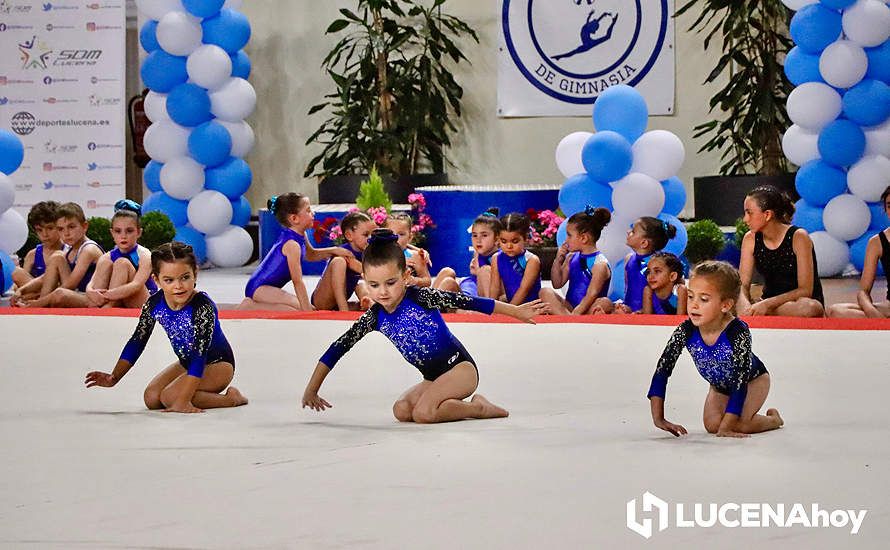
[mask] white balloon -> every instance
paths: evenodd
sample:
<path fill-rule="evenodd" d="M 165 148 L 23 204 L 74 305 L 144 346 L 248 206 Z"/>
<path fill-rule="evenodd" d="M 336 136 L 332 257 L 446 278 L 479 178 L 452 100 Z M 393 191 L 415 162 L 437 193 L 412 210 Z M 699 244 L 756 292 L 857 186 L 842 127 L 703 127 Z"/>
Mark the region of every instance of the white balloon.
<path fill-rule="evenodd" d="M 663 130 L 654 130 L 645 133 L 635 141 L 632 147 L 633 155 L 633 164 L 630 171 L 645 174 L 659 181 L 665 180 L 677 175 L 685 159 L 685 149 L 681 140 L 671 132 Z M 651 215 L 657 215 L 660 210 Z"/>
<path fill-rule="evenodd" d="M 0 250 L 10 255 L 14 254 L 24 245 L 27 240 L 28 234 L 28 227 L 24 218 L 15 210 L 11 208 L 0 214 Z"/>
<path fill-rule="evenodd" d="M 180 0 L 136 0 L 137 9 L 149 19 L 160 20 L 163 16 L 172 11 L 186 12 Z"/>
<path fill-rule="evenodd" d="M 847 175 L 847 181 L 850 192 L 866 202 L 878 202 L 882 193 L 890 184 L 890 159 L 883 156 L 873 155 L 864 157 L 850 168 Z"/>
<path fill-rule="evenodd" d="M 849 247 L 846 242 L 837 239 L 824 231 L 810 233 L 817 259 L 818 269 L 818 275 L 821 277 L 830 277 L 840 274 L 850 262 L 850 256 Z"/>
<path fill-rule="evenodd" d="M 626 244 L 627 235 L 630 225 L 635 218 L 628 217 L 616 210 L 612 214 L 612 218 L 610 222 L 603 230 L 600 238 L 597 242 L 597 247 L 606 257 L 613 267 L 627 255 L 631 250 Z"/>
<path fill-rule="evenodd" d="M 247 80 L 235 77 L 230 79 L 216 90 L 210 92 L 211 106 L 211 113 L 220 119 L 232 122 L 240 121 L 248 117 L 253 111 L 256 105 L 256 92 Z"/>
<path fill-rule="evenodd" d="M 572 176 L 586 172 L 581 159 L 581 151 L 588 138 L 594 135 L 590 132 L 578 131 L 580 132 L 574 132 L 564 137 L 557 146 L 555 154 L 556 163 L 558 168 L 564 177 L 568 178 Z"/>
<path fill-rule="evenodd" d="M 14 204 L 15 188 L 12 179 L 4 173 L 0 172 L 0 215 L 6 211 Z"/>
<path fill-rule="evenodd" d="M 613 188 L 612 201 L 614 209 L 620 212 L 626 218 L 634 219 L 645 216 L 657 216 L 663 207 L 665 199 L 664 189 L 659 181 L 648 175 L 636 172 L 632 172 L 617 182 Z"/>
<path fill-rule="evenodd" d="M 247 231 L 237 226 L 231 225 L 218 235 L 206 237 L 207 255 L 210 262 L 219 267 L 241 267 L 250 259 L 254 247 L 252 238 Z"/>
<path fill-rule="evenodd" d="M 187 209 L 188 222 L 197 230 L 210 236 L 219 234 L 226 230 L 231 223 L 233 212 L 232 204 L 226 196 L 217 191 L 205 190 L 194 196 L 189 202 Z"/>
<path fill-rule="evenodd" d="M 226 0 L 222 8 L 226 8 L 236 10 L 240 9 L 240 8 L 242 4 L 243 0 Z"/>
<path fill-rule="evenodd" d="M 252 149 L 255 143 L 255 135 L 250 125 L 246 121 L 231 122 L 220 120 L 215 120 L 227 129 L 232 139 L 231 155 L 235 157 L 242 158 L 246 156 Z"/>
<path fill-rule="evenodd" d="M 790 9 L 796 11 L 800 10 L 801 8 L 811 4 L 817 3 L 820 0 L 781 0 L 784 5 Z"/>
<path fill-rule="evenodd" d="M 890 158 L 890 118 L 882 124 L 872 127 L 863 128 L 866 138 L 866 147 L 865 156 L 874 155 L 881 155 Z"/>
<path fill-rule="evenodd" d="M 202 42 L 203 32 L 200 20 L 184 12 L 172 11 L 162 17 L 158 24 L 156 32 L 158 43 L 164 51 L 175 56 L 187 56 L 200 46 Z"/>
<path fill-rule="evenodd" d="M 783 152 L 788 159 L 795 165 L 800 166 L 811 160 L 820 158 L 820 154 L 818 148 L 818 140 L 819 132 L 811 132 L 795 124 L 789 127 L 783 136 L 782 143 Z"/>
<path fill-rule="evenodd" d="M 151 122 L 158 122 L 162 120 L 169 120 L 170 118 L 166 108 L 166 104 L 167 94 L 163 94 L 153 91 L 149 91 L 145 98 L 144 107 L 146 115 Z"/>
<path fill-rule="evenodd" d="M 794 123 L 807 130 L 817 132 L 838 117 L 842 110 L 842 100 L 840 95 L 831 87 L 823 83 L 808 82 L 796 87 L 789 95 L 787 101 L 787 110 L 789 117 Z"/>
<path fill-rule="evenodd" d="M 190 130 L 177 124 L 171 120 L 161 120 L 150 125 L 144 136 L 143 143 L 146 151 L 151 158 L 165 164 L 174 158 L 186 156 L 188 152 L 188 138 L 190 134 Z"/>
<path fill-rule="evenodd" d="M 187 58 L 187 72 L 192 82 L 209 90 L 215 89 L 227 82 L 231 75 L 232 69 L 232 61 L 227 52 L 218 46 L 210 44 L 206 44 L 196 48 Z"/>
<path fill-rule="evenodd" d="M 848 40 L 839 40 L 826 47 L 820 55 L 819 64 L 820 74 L 827 83 L 838 88 L 849 88 L 860 82 L 867 72 L 868 60 L 863 48 Z"/>
<path fill-rule="evenodd" d="M 885 4 L 877 0 L 860 0 L 852 6 L 845 9 L 842 18 L 843 31 L 848 39 L 862 47 L 873 47 L 881 44 L 890 38 L 890 8 Z"/>
<path fill-rule="evenodd" d="M 190 199 L 202 191 L 205 181 L 205 175 L 204 166 L 187 156 L 181 156 L 173 159 L 163 165 L 160 172 L 160 181 L 162 189 L 171 197 L 182 200 Z"/>
<path fill-rule="evenodd" d="M 858 197 L 850 194 L 842 194 L 830 200 L 823 211 L 823 222 L 828 233 L 839 240 L 850 241 L 858 238 L 867 230 L 871 219 L 871 213 L 865 202 Z"/>

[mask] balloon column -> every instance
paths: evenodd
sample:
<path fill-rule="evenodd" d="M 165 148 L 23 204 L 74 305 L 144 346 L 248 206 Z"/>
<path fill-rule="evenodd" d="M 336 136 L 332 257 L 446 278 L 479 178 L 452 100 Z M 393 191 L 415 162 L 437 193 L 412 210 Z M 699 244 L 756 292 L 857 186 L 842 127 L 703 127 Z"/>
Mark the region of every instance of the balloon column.
<path fill-rule="evenodd" d="M 629 85 L 619 85 L 610 88 L 600 95 L 594 105 L 593 120 L 596 132 L 575 132 L 562 139 L 556 149 L 556 164 L 566 179 L 559 193 L 560 207 L 567 217 L 585 209 L 587 204 L 612 210 L 612 220 L 602 234 L 597 246 L 611 262 L 613 274 L 610 297 L 615 298 L 623 294 L 623 259 L 630 250 L 625 243 L 627 231 L 635 219 L 644 216 L 657 217 L 675 226 L 678 234 L 666 245 L 666 251 L 682 255 L 686 246 L 686 229 L 676 217 L 684 207 L 686 200 L 685 186 L 676 176 L 685 159 L 685 149 L 679 138 L 671 132 L 660 130 L 645 132 L 648 120 L 648 108 L 642 95 Z M 562 244 L 565 234 L 565 221 L 558 235 L 558 243 Z"/>
<path fill-rule="evenodd" d="M 18 137 L 13 133 L 5 129 L 0 129 L 0 294 L 6 292 L 12 285 L 12 272 L 16 266 L 10 256 L 15 253 L 25 244 L 28 234 L 27 224 L 23 217 L 12 208 L 14 201 L 15 187 L 9 175 L 16 171 L 22 163 L 24 155 L 24 147 Z"/>
<path fill-rule="evenodd" d="M 812 233 L 820 276 L 838 275 L 851 261 L 861 271 L 867 238 L 890 224 L 878 202 L 881 193 L 890 183 L 890 40 L 890 6 L 881 0 L 782 0 L 786 6 L 796 11 L 789 26 L 795 45 L 785 60 L 785 74 L 796 87 L 788 97 L 787 110 L 793 124 L 783 136 L 783 149 L 787 158 L 800 167 L 796 177 L 796 188 L 801 197 L 793 222 Z"/>
<path fill-rule="evenodd" d="M 176 240 L 191 244 L 202 262 L 206 258 L 218 267 L 242 266 L 250 257 L 253 245 L 250 236 L 243 228 L 249 221 L 251 208 L 244 195 L 252 181 L 251 169 L 243 158 L 254 146 L 254 132 L 245 120 L 256 106 L 256 93 L 248 80 L 251 64 L 243 49 L 250 37 L 251 29 L 246 16 L 239 12 L 240 0 L 137 0 L 138 9 L 148 20 L 140 30 L 140 43 L 148 55 L 141 65 L 141 76 L 149 91 L 145 102 L 146 114 L 152 122 L 144 137 L 145 149 L 152 159 L 144 171 L 144 183 L 153 194 L 145 200 L 144 211 L 158 210 L 168 214 L 176 227 Z"/>

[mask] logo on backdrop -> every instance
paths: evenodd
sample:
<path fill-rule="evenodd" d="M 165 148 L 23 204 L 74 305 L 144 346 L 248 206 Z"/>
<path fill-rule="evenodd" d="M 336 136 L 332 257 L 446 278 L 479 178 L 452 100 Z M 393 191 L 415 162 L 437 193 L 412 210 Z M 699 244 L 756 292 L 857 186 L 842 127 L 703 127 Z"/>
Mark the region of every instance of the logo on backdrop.
<path fill-rule="evenodd" d="M 15 133 L 22 136 L 31 134 L 36 128 L 36 119 L 30 112 L 22 111 L 13 115 L 10 121 L 10 126 Z"/>
<path fill-rule="evenodd" d="M 611 86 L 622 84 L 634 85 L 645 77 L 657 60 L 663 46 L 669 23 L 668 0 L 645 1 L 636 0 L 503 0 L 502 23 L 506 46 L 516 67 L 531 84 L 548 95 L 562 101 L 579 104 L 592 104 L 600 93 Z"/>
<path fill-rule="evenodd" d="M 35 34 L 31 39 L 18 44 L 18 48 L 22 62 L 22 69 L 33 69 L 46 70 L 53 50 L 45 41 L 38 39 Z"/>
<path fill-rule="evenodd" d="M 817 503 L 806 505 L 797 502 L 792 505 L 764 503 L 695 503 L 687 507 L 682 502 L 672 505 L 647 491 L 642 495 L 641 516 L 655 516 L 638 519 L 637 498 L 626 503 L 626 526 L 648 540 L 656 532 L 664 531 L 670 526 L 678 528 L 710 528 L 718 525 L 725 528 L 780 527 L 785 528 L 797 526 L 809 528 L 848 528 L 851 535 L 857 535 L 869 510 L 840 509 L 832 510 L 824 509 Z"/>

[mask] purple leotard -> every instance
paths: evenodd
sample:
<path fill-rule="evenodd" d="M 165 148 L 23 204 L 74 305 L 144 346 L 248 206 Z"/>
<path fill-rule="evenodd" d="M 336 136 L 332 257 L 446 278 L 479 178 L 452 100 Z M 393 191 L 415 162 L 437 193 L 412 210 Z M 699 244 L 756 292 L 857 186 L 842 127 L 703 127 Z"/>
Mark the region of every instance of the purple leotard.
<path fill-rule="evenodd" d="M 459 286 L 462 293 L 471 296 L 479 296 L 477 278 L 474 274 L 461 279 Z M 490 255 L 478 255 L 478 267 L 488 266 L 491 265 L 491 258 L 493 257 L 494 253 Z"/>
<path fill-rule="evenodd" d="M 44 274 L 46 270 L 46 266 L 44 257 L 43 252 L 43 244 L 38 244 L 35 248 L 35 252 L 34 261 L 30 271 L 31 276 L 35 278 L 40 276 Z"/>
<path fill-rule="evenodd" d="M 96 262 L 94 260 L 90 265 L 82 278 L 76 286 L 76 291 L 85 292 L 86 288 L 92 277 L 95 271 Z M 79 255 L 84 248 L 90 244 L 94 245 L 104 252 L 100 245 L 91 239 L 85 239 L 85 240 L 76 252 L 73 261 L 68 261 L 69 267 L 73 272 L 77 262 Z"/>
<path fill-rule="evenodd" d="M 599 263 L 604 263 L 608 266 L 608 259 L 598 251 L 590 254 L 573 253 L 569 261 L 569 288 L 567 292 L 566 299 L 573 307 L 577 307 L 584 298 L 586 294 L 592 278 L 592 271 L 593 266 Z M 598 297 L 604 297 L 608 295 L 611 276 L 606 279 L 597 296 Z"/>
<path fill-rule="evenodd" d="M 245 292 L 246 298 L 252 298 L 257 288 L 266 285 L 281 288 L 291 279 L 287 258 L 283 252 L 283 247 L 287 242 L 292 240 L 297 242 L 301 249 L 301 261 L 305 259 L 306 251 L 305 237 L 289 228 L 282 228 L 279 238 L 248 280 Z"/>
<path fill-rule="evenodd" d="M 668 298 L 664 299 L 659 298 L 655 292 L 653 291 L 651 295 L 651 301 L 653 312 L 653 314 L 666 315 L 676 315 L 677 313 L 678 298 L 676 288 L 675 286 Z"/>
<path fill-rule="evenodd" d="M 643 289 L 647 286 L 647 282 L 645 273 L 651 254 L 642 255 L 632 252 L 625 265 L 625 278 L 626 290 L 624 299 L 624 303 L 634 312 L 641 310 L 642 308 Z"/>
<path fill-rule="evenodd" d="M 505 290 L 507 301 L 512 301 L 512 299 L 520 287 L 527 265 L 528 257 L 531 253 L 527 251 L 520 255 L 515 257 L 509 256 L 502 252 L 497 254 L 497 268 Z M 539 275 L 531 289 L 529 291 L 523 303 L 530 302 L 539 298 L 539 294 L 541 287 L 541 279 Z"/>
<path fill-rule="evenodd" d="M 138 271 L 139 265 L 138 247 L 134 247 L 129 253 L 123 253 L 117 246 L 110 253 L 110 258 L 113 263 L 122 258 L 128 259 L 135 269 Z M 159 290 L 150 276 L 145 285 L 150 294 Z"/>

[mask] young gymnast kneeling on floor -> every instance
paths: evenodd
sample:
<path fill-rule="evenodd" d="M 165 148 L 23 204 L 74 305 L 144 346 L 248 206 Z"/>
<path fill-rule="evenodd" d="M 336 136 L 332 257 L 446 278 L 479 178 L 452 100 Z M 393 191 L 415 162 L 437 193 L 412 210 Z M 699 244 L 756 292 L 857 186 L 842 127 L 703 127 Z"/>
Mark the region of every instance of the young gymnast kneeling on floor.
<path fill-rule="evenodd" d="M 462 401 L 473 394 L 478 385 L 478 372 L 474 361 L 463 346 L 445 325 L 440 309 L 459 309 L 506 314 L 531 324 L 533 316 L 543 313 L 547 307 L 538 300 L 518 306 L 481 298 L 423 287 L 409 286 L 411 274 L 396 236 L 390 230 L 380 229 L 375 231 L 363 257 L 364 276 L 373 305 L 348 331 L 331 345 L 319 361 L 303 394 L 302 405 L 318 411 L 331 407 L 330 403 L 318 395 L 321 385 L 338 360 L 364 336 L 374 330 L 378 330 L 391 340 L 407 361 L 420 370 L 424 380 L 406 391 L 393 405 L 393 414 L 401 422 L 435 423 L 474 418 L 506 417 L 508 412 L 476 393 L 470 402 Z"/>
<path fill-rule="evenodd" d="M 652 418 L 656 426 L 677 436 L 688 433 L 683 426 L 669 422 L 664 417 L 664 403 L 667 381 L 684 347 L 688 350 L 699 372 L 711 385 L 704 405 L 703 418 L 706 432 L 726 437 L 743 437 L 781 427 L 784 422 L 776 409 L 768 409 L 765 416 L 756 414 L 764 404 L 770 388 L 770 377 L 762 361 L 752 353 L 750 330 L 744 322 L 735 317 L 734 310 L 741 285 L 739 274 L 730 264 L 717 261 L 706 261 L 697 265 L 690 278 L 688 290 L 688 318 L 675 330 L 659 360 L 647 396 L 650 400 Z"/>
<path fill-rule="evenodd" d="M 144 305 L 135 332 L 125 346 L 111 374 L 95 371 L 88 373 L 85 382 L 87 387 L 112 387 L 128 372 L 144 350 L 156 322 L 165 329 L 178 360 L 156 375 L 144 391 L 144 402 L 149 409 L 163 409 L 167 412 L 196 413 L 208 408 L 232 407 L 247 404 L 248 400 L 234 387 L 228 387 L 233 378 L 235 367 L 233 352 L 219 325 L 217 308 L 207 294 L 195 290 L 197 271 L 195 256 L 190 246 L 174 241 L 160 246 L 151 253 L 152 272 L 161 291 L 153 294 Z"/>

